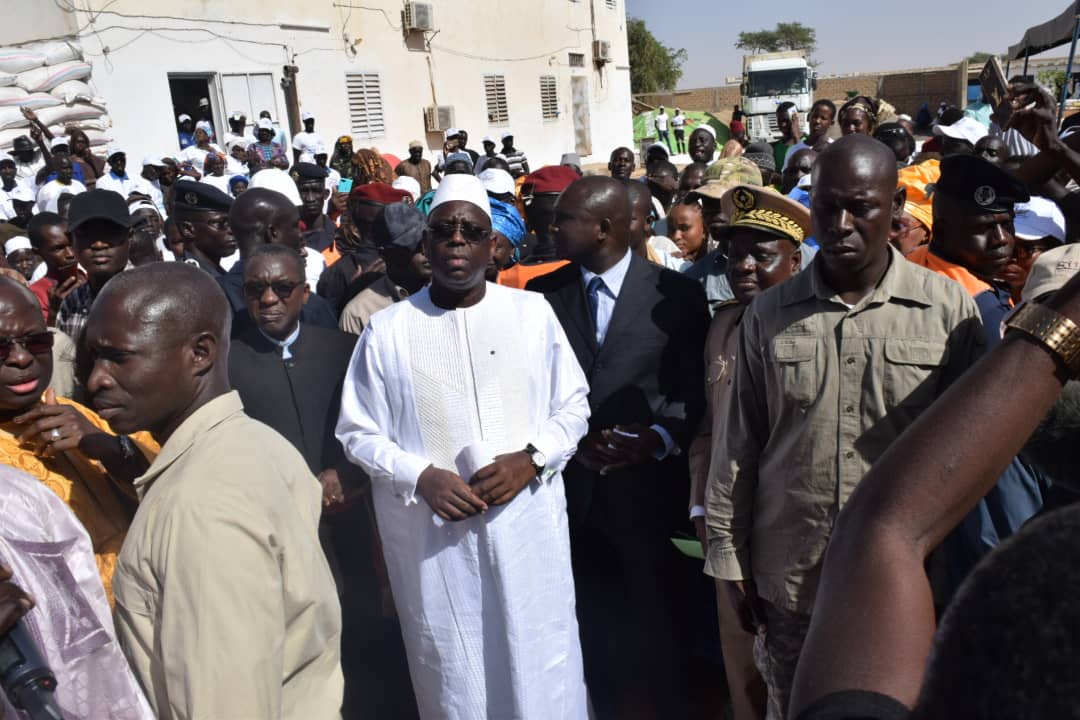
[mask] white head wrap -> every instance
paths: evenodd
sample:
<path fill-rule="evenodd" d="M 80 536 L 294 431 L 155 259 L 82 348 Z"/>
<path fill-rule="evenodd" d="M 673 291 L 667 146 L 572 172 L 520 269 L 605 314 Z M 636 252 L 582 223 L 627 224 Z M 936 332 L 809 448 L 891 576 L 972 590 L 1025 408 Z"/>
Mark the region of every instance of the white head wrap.
<path fill-rule="evenodd" d="M 264 188 L 278 192 L 286 196 L 296 206 L 303 205 L 295 182 L 288 172 L 275 168 L 267 168 L 258 171 L 252 177 L 249 184 L 249 188 Z"/>
<path fill-rule="evenodd" d="M 137 212 L 143 210 L 151 210 L 160 216 L 160 213 L 156 207 L 156 206 L 149 202 L 145 201 L 139 201 L 129 205 L 129 212 L 132 216 Z"/>
<path fill-rule="evenodd" d="M 406 176 L 398 176 L 392 184 L 393 188 L 405 191 L 411 194 L 415 203 L 419 200 L 421 193 L 421 187 L 418 181 L 414 178 Z"/>
<path fill-rule="evenodd" d="M 33 250 L 32 246 L 28 238 L 24 236 L 17 236 L 11 238 L 5 242 L 4 247 L 5 255 L 9 255 L 20 250 Z"/>
<path fill-rule="evenodd" d="M 487 193 L 479 178 L 473 175 L 463 174 L 452 174 L 444 177 L 437 189 L 429 209 L 429 216 L 439 206 L 448 202 L 457 201 L 463 201 L 474 205 L 480 209 L 491 219 L 492 215 Z"/>
<path fill-rule="evenodd" d="M 711 125 L 703 123 L 694 128 L 694 130 L 704 130 L 708 132 L 715 140 L 716 136 L 716 131 Z"/>
<path fill-rule="evenodd" d="M 498 168 L 490 168 L 482 171 L 478 176 L 483 186 L 487 192 L 498 195 L 515 192 L 515 183 L 513 177 L 507 172 Z"/>

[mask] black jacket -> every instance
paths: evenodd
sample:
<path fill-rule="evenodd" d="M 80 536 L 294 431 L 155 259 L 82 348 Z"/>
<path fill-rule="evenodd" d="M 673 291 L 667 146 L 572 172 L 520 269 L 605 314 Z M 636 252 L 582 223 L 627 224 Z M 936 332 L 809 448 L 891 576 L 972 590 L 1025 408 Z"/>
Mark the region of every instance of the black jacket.
<path fill-rule="evenodd" d="M 602 345 L 597 345 L 594 325 L 579 264 L 573 263 L 528 282 L 527 289 L 543 293 L 551 304 L 566 333 L 590 384 L 590 432 L 635 423 L 663 426 L 683 453 L 661 461 L 602 477 L 572 460 L 564 473 L 571 523 L 587 522 L 590 515 L 624 514 L 622 519 L 666 516 L 673 503 L 684 505 L 688 492 L 685 456 L 705 409 L 704 366 L 704 344 L 710 320 L 703 288 L 694 281 L 633 255 Z M 604 517 L 594 517 L 590 520 L 604 522 Z"/>

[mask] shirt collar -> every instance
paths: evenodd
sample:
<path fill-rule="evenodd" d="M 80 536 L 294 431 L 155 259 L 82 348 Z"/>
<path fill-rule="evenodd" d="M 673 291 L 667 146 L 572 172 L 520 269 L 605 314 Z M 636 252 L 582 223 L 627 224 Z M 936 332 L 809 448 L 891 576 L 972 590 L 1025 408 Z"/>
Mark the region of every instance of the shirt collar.
<path fill-rule="evenodd" d="M 160 452 L 145 473 L 134 481 L 133 485 L 140 499 L 143 499 L 151 484 L 194 445 L 199 438 L 230 418 L 243 413 L 243 404 L 237 391 L 230 391 L 211 400 L 199 408 L 181 423 L 161 448 Z"/>
<path fill-rule="evenodd" d="M 290 350 L 291 345 L 295 343 L 299 337 L 301 326 L 298 321 L 297 326 L 289 336 L 282 340 L 278 340 L 268 335 L 260 328 L 258 328 L 260 333 L 270 342 L 280 348 L 282 352 L 282 360 L 289 360 L 292 356 Z"/>
<path fill-rule="evenodd" d="M 605 286 L 612 295 L 618 297 L 630 265 L 632 252 L 628 248 L 626 254 L 614 265 L 604 272 L 599 274 L 603 281 Z M 582 276 L 587 287 L 592 278 L 598 275 L 581 266 Z"/>
<path fill-rule="evenodd" d="M 864 307 L 870 304 L 881 304 L 893 298 L 902 299 L 926 306 L 934 305 L 927 294 L 915 268 L 891 244 L 888 249 L 889 255 L 889 265 L 882 279 L 874 290 L 859 302 L 855 307 Z M 840 302 L 839 295 L 830 287 L 821 275 L 820 263 L 815 259 L 810 266 L 788 281 L 781 284 L 782 292 L 781 305 L 790 305 L 815 297 L 820 300 Z"/>
<path fill-rule="evenodd" d="M 114 171 L 110 169 L 109 174 L 110 176 L 118 180 L 127 180 L 128 176 L 126 173 L 122 175 L 118 174 Z"/>

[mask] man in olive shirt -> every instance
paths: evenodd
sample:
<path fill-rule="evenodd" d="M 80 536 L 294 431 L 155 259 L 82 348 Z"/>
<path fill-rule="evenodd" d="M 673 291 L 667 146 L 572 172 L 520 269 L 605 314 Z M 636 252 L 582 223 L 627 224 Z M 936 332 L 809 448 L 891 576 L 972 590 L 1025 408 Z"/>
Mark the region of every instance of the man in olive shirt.
<path fill-rule="evenodd" d="M 158 718 L 340 718 L 343 689 L 339 655 L 341 615 L 333 581 L 317 537 L 322 491 L 301 455 L 282 436 L 245 415 L 238 394 L 229 390 L 228 371 L 230 308 L 222 291 L 208 273 L 183 263 L 151 263 L 115 277 L 97 297 L 84 335 L 93 359 L 87 386 L 99 414 L 121 433 L 147 428 L 161 445 L 161 453 L 135 484 L 140 503 L 120 554 L 114 582 L 117 633 L 126 657 Z"/>
<path fill-rule="evenodd" d="M 908 262 L 887 243 L 891 224 L 899 219 L 904 203 L 891 150 L 867 136 L 853 135 L 836 142 L 820 155 L 814 169 L 813 224 L 822 250 L 808 269 L 757 297 L 744 316 L 724 440 L 718 446 L 710 472 L 709 563 L 717 578 L 724 580 L 744 627 L 758 635 L 755 656 L 769 689 L 768 718 L 785 718 L 793 675 L 811 613 L 822 560 L 836 515 L 875 460 L 949 383 L 965 371 L 981 353 L 983 333 L 976 306 L 961 287 Z"/>

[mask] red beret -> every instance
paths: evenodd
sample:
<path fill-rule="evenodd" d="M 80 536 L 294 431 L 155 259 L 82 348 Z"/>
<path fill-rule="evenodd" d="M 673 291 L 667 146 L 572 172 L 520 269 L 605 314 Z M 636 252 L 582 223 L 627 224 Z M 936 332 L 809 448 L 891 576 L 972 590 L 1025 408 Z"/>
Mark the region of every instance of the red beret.
<path fill-rule="evenodd" d="M 349 198 L 350 202 L 357 201 L 384 204 L 396 203 L 412 197 L 409 192 L 397 189 L 383 183 L 369 183 L 352 188 Z"/>
<path fill-rule="evenodd" d="M 575 170 L 569 167 L 561 165 L 557 166 L 546 166 L 528 175 L 525 179 L 523 185 L 523 190 L 531 185 L 531 193 L 560 193 L 580 177 Z"/>

